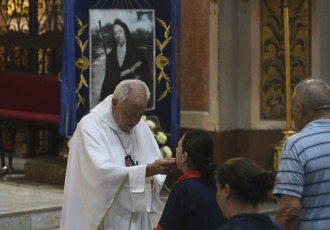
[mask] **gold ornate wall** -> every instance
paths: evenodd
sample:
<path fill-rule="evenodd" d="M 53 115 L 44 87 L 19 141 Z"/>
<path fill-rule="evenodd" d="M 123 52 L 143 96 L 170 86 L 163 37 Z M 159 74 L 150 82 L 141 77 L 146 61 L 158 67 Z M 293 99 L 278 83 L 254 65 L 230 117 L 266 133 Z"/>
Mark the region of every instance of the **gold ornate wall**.
<path fill-rule="evenodd" d="M 261 0 L 261 58 L 262 62 L 261 95 L 261 119 L 277 120 L 286 118 L 286 99 L 285 84 L 284 39 L 283 16 L 283 8 L 281 8 L 281 0 Z M 310 76 L 311 65 L 310 58 L 310 0 L 289 0 L 290 54 L 291 88 L 293 89 L 297 83 Z"/>

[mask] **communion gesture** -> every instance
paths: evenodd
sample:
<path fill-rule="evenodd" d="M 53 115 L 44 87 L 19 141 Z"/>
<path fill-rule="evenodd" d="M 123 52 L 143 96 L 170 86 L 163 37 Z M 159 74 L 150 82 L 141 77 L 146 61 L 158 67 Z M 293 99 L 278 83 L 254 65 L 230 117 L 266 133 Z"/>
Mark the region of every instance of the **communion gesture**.
<path fill-rule="evenodd" d="M 150 129 L 141 117 L 145 112 L 150 94 L 148 87 L 142 80 L 124 80 L 118 84 L 113 94 L 108 96 L 86 115 L 81 119 L 71 140 L 65 183 L 61 222 L 61 230 L 68 230 L 74 229 L 87 230 L 103 229 L 110 230 L 126 229 L 137 230 L 148 230 L 153 228 L 150 216 L 150 212 L 162 213 L 163 206 L 159 198 L 159 194 L 167 174 L 176 170 L 176 158 L 162 159 L 158 145 Z"/>

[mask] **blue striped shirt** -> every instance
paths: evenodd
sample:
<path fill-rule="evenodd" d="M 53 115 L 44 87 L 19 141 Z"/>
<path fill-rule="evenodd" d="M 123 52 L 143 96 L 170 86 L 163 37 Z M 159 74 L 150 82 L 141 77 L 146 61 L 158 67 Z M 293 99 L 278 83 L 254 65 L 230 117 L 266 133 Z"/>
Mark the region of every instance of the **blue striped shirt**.
<path fill-rule="evenodd" d="M 322 230 L 330 229 L 330 119 L 314 120 L 308 124 L 298 133 L 287 139 L 282 150 L 276 184 L 273 194 L 277 196 L 281 194 L 291 195 L 301 198 L 301 205 L 302 209 L 299 223 L 298 224 L 298 229 L 303 230 L 319 229 Z"/>

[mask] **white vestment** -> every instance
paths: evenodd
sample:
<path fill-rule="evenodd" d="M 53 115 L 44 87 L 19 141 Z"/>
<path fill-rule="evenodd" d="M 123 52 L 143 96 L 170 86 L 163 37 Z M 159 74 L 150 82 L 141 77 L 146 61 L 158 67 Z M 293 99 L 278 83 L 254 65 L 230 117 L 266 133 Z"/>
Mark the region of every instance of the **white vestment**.
<path fill-rule="evenodd" d="M 150 129 L 142 118 L 129 134 L 121 130 L 115 122 L 111 105 L 112 94 L 101 102 L 87 115 L 81 119 L 73 136 L 71 142 L 66 173 L 61 221 L 61 230 L 94 230 L 98 229 L 115 230 L 145 230 L 152 229 L 152 223 L 149 212 L 162 212 L 163 206 L 159 198 L 159 193 L 166 176 L 162 175 L 153 176 L 156 183 L 156 190 L 151 192 L 150 178 L 146 178 L 146 165 L 153 162 L 161 156 L 157 143 Z M 139 162 L 137 166 L 125 167 L 125 150 L 134 160 Z"/>

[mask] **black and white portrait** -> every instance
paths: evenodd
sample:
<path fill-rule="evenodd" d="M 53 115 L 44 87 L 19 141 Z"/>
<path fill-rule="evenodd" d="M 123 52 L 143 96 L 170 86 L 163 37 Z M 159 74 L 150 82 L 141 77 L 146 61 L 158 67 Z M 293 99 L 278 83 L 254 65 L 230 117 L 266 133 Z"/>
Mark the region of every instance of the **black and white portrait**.
<path fill-rule="evenodd" d="M 127 10 L 113 9 L 111 10 L 90 10 L 90 65 L 90 107 L 91 109 L 106 97 L 114 92 L 116 85 L 121 81 L 127 79 L 138 79 L 142 80 L 148 85 L 151 94 L 148 104 L 147 110 L 153 110 L 155 106 L 155 36 L 154 10 Z"/>

